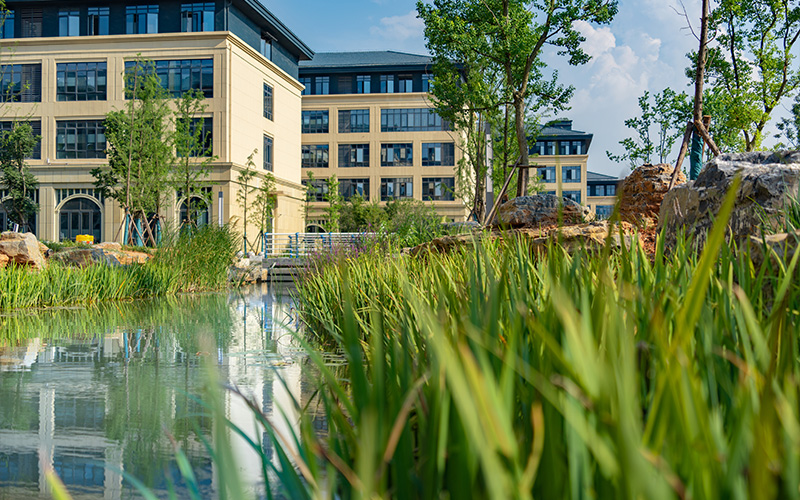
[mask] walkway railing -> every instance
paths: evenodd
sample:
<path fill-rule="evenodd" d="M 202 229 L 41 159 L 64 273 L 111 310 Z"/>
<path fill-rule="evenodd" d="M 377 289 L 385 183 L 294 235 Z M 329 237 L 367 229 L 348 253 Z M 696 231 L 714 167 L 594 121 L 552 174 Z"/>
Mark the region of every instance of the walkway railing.
<path fill-rule="evenodd" d="M 339 248 L 350 248 L 363 245 L 370 239 L 376 237 L 376 233 L 264 233 L 262 237 L 262 254 L 265 258 L 269 257 L 276 258 L 298 258 L 317 253 L 329 252 Z"/>

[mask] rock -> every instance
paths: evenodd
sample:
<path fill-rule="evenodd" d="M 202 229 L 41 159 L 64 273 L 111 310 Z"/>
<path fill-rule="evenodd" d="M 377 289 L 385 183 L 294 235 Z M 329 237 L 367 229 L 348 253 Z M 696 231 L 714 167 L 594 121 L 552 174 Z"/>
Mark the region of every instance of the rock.
<path fill-rule="evenodd" d="M 662 202 L 668 190 L 674 170 L 673 166 L 666 164 L 659 164 L 655 165 L 645 164 L 633 170 L 622 182 L 620 198 L 620 219 L 635 224 L 648 223 L 645 218 L 654 219 L 658 217 Z M 686 184 L 686 176 L 680 171 L 676 180 L 676 186 Z"/>
<path fill-rule="evenodd" d="M 39 270 L 46 268 L 46 262 L 38 241 L 36 237 L 31 233 L 25 233 L 3 232 L 0 236 L 0 254 L 4 255 L 7 259 L 6 264 L 13 263 L 20 266 L 24 266 Z"/>
<path fill-rule="evenodd" d="M 790 233 L 779 233 L 762 237 L 758 236 L 750 236 L 750 257 L 757 272 L 765 260 L 765 253 L 770 256 L 773 261 L 776 265 L 780 262 L 786 265 L 791 261 L 800 245 L 800 229 Z"/>
<path fill-rule="evenodd" d="M 4 254 L 0 254 L 0 268 L 4 268 L 8 265 L 9 261 L 10 260 L 8 256 Z"/>
<path fill-rule="evenodd" d="M 578 224 L 594 218 L 591 210 L 569 199 L 550 194 L 536 194 L 538 195 L 518 197 L 510 200 L 499 207 L 494 226 L 518 228 L 519 227 L 542 227 L 563 224 Z"/>
<path fill-rule="evenodd" d="M 40 250 L 43 256 L 47 258 L 48 257 L 53 253 L 52 249 L 51 249 L 46 245 L 40 241 L 39 240 L 38 245 Z"/>
<path fill-rule="evenodd" d="M 99 243 L 94 245 L 93 248 L 97 248 L 107 250 L 122 251 L 122 244 L 115 242 L 105 242 Z"/>
<path fill-rule="evenodd" d="M 126 266 L 134 264 L 144 264 L 151 256 L 140 252 L 118 251 L 111 249 L 98 248 L 96 245 L 92 247 L 75 247 L 66 249 L 56 253 L 51 256 L 51 261 L 56 261 L 68 266 L 77 267 L 84 267 L 97 264 L 103 264 L 113 266 Z"/>
<path fill-rule="evenodd" d="M 694 236 L 697 247 L 701 249 L 735 175 L 741 173 L 742 181 L 728 227 L 728 238 L 745 245 L 751 235 L 759 234 L 762 224 L 769 233 L 784 227 L 784 210 L 787 203 L 798 196 L 800 185 L 800 151 L 778 151 L 774 152 L 758 152 L 720 155 L 707 163 L 696 180 L 674 188 L 665 197 L 660 210 L 658 231 L 665 229 L 665 245 L 667 249 L 673 248 L 679 232 L 685 230 L 688 235 Z"/>

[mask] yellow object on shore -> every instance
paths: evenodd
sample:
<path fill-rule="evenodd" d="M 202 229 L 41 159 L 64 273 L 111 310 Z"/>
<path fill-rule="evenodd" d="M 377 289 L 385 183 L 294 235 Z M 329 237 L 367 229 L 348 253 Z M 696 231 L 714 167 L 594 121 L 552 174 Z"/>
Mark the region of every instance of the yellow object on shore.
<path fill-rule="evenodd" d="M 84 243 L 93 244 L 94 242 L 94 236 L 92 235 L 77 235 L 76 238 L 76 242 L 79 243 Z"/>

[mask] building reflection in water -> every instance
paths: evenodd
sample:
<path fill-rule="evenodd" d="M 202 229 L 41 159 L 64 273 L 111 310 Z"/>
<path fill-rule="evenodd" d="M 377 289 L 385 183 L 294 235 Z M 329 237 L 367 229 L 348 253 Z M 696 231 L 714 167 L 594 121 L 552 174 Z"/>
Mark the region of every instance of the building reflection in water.
<path fill-rule="evenodd" d="M 298 429 L 296 404 L 305 405 L 312 390 L 307 361 L 292 336 L 299 328 L 297 315 L 286 291 L 263 286 L 248 289 L 245 294 L 209 295 L 110 306 L 98 309 L 57 311 L 0 321 L 0 498 L 50 498 L 43 467 L 52 467 L 76 499 L 89 498 L 115 499 L 135 496 L 133 489 L 118 473 L 124 470 L 159 492 L 166 493 L 170 479 L 177 485 L 179 498 L 182 486 L 170 436 L 180 445 L 193 467 L 203 497 L 215 496 L 217 474 L 197 431 L 209 436 L 213 424 L 196 398 L 207 379 L 203 371 L 209 356 L 218 365 L 222 380 L 251 396 L 285 436 Z M 260 437 L 268 456 L 272 456 L 272 445 L 241 398 L 227 391 L 224 400 L 226 416 L 253 438 Z M 232 435 L 231 444 L 243 480 L 253 488 L 263 488 L 259 455 L 241 438 Z M 325 429 L 317 416 L 317 428 Z"/>

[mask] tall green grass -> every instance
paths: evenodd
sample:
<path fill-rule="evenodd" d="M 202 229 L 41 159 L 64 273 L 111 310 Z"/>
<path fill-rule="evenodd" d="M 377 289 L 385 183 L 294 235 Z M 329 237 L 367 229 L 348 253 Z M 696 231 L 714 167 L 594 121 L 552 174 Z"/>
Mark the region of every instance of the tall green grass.
<path fill-rule="evenodd" d="M 236 237 L 229 227 L 206 226 L 192 233 L 177 234 L 167 239 L 146 264 L 123 267 L 96 265 L 83 268 L 73 268 L 51 262 L 46 269 L 36 272 L 12 266 L 0 270 L 0 310 L 34 307 L 40 307 L 170 295 L 186 291 L 213 290 L 227 286 L 228 270 L 235 253 Z"/>

